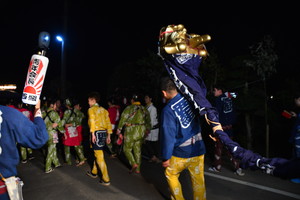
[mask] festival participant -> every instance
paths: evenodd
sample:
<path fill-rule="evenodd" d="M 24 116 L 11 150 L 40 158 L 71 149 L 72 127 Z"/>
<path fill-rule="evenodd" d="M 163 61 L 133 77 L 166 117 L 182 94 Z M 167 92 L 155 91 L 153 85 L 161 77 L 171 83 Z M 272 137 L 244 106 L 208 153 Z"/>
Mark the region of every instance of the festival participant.
<path fill-rule="evenodd" d="M 232 98 L 228 96 L 228 92 L 225 92 L 224 88 L 221 86 L 215 85 L 213 89 L 213 93 L 215 98 L 214 106 L 217 110 L 219 114 L 219 119 L 222 126 L 223 131 L 232 139 L 234 138 L 234 134 L 233 127 L 235 123 L 236 119 L 235 110 L 233 104 Z M 222 161 L 223 143 L 218 139 L 220 138 L 216 137 L 215 146 L 214 158 L 213 165 L 208 169 L 211 171 L 216 172 L 220 172 L 222 167 Z M 245 174 L 239 166 L 239 162 L 231 155 L 231 153 L 226 150 L 226 154 L 229 158 L 229 159 L 232 163 L 234 169 L 234 173 L 240 176 L 244 176 Z"/>
<path fill-rule="evenodd" d="M 165 168 L 165 175 L 171 191 L 171 199 L 182 200 L 184 199 L 181 185 L 179 181 L 179 175 L 183 170 L 188 169 L 191 177 L 194 199 L 202 200 L 206 200 L 206 193 L 204 177 L 204 155 L 206 151 L 204 142 L 202 139 L 199 113 L 195 111 L 190 103 L 182 94 L 178 92 L 174 82 L 168 77 L 162 80 L 162 90 L 163 96 L 168 100 L 167 105 L 163 108 L 161 118 L 161 141 L 162 157 L 163 161 L 162 164 Z"/>
<path fill-rule="evenodd" d="M 16 182 L 17 169 L 16 167 L 19 162 L 19 153 L 16 144 L 17 143 L 25 147 L 30 148 L 37 149 L 42 147 L 46 143 L 48 139 L 48 135 L 45 124 L 41 116 L 40 105 L 40 100 L 35 106 L 34 117 L 33 122 L 31 121 L 20 112 L 15 109 L 0 105 L 0 178 L 0 200 L 9 200 L 9 198 L 5 184 L 6 181 L 10 181 L 15 184 Z"/>
<path fill-rule="evenodd" d="M 123 150 L 125 155 L 128 160 L 131 167 L 130 173 L 140 173 L 140 167 L 142 159 L 141 148 L 145 138 L 149 132 L 151 128 L 151 122 L 150 115 L 147 109 L 141 104 L 141 100 L 139 95 L 134 94 L 131 99 L 131 105 L 127 106 L 122 113 L 118 126 L 117 134 L 122 140 L 123 136 L 121 133 L 123 126 L 125 126 L 124 137 L 124 143 Z"/>
<path fill-rule="evenodd" d="M 74 111 L 76 115 L 75 122 L 76 128 L 78 132 L 79 145 L 83 147 L 82 143 L 83 137 L 83 125 L 82 127 L 83 119 L 87 118 L 86 117 L 85 114 L 81 111 L 82 107 L 80 102 L 78 100 L 74 100 Z M 79 159 L 76 166 L 80 166 L 84 164 L 87 159 L 84 157 L 83 162 L 81 159 L 81 162 L 79 157 Z M 84 155 L 84 151 L 83 154 Z M 83 152 L 83 149 L 82 150 Z"/>
<path fill-rule="evenodd" d="M 62 133 L 64 133 L 64 131 L 63 124 L 57 111 L 56 110 L 57 102 L 54 98 L 54 100 L 50 100 L 49 104 L 50 104 L 48 109 L 43 118 L 46 125 L 49 136 L 47 154 L 45 166 L 45 173 L 51 173 L 54 169 L 52 168 L 52 164 L 53 164 L 55 168 L 60 167 L 61 165 L 57 155 L 57 150 L 56 145 L 59 141 L 58 135 L 58 131 Z"/>
<path fill-rule="evenodd" d="M 100 168 L 102 176 L 100 182 L 103 186 L 110 186 L 110 178 L 108 172 L 106 163 L 104 158 L 104 154 L 103 150 L 106 144 L 110 144 L 111 140 L 110 136 L 112 132 L 112 128 L 109 117 L 109 114 L 107 110 L 101 106 L 99 106 L 100 96 L 99 92 L 93 92 L 88 95 L 88 103 L 90 107 L 88 110 L 88 124 L 90 129 L 91 137 L 91 144 L 94 151 L 95 160 L 93 164 L 92 170 L 87 172 L 87 175 L 93 178 L 98 178 L 98 167 Z"/>
<path fill-rule="evenodd" d="M 79 164 L 78 162 L 77 166 L 80 166 L 84 164 L 86 159 L 84 156 L 83 147 L 81 144 L 82 137 L 79 133 L 80 130 L 78 130 L 77 126 L 81 125 L 82 116 L 78 116 L 80 121 L 79 120 L 78 122 L 76 111 L 75 113 L 75 108 L 72 107 L 72 103 L 70 99 L 68 97 L 65 101 L 65 105 L 67 109 L 65 111 L 63 115 L 63 119 L 62 120 L 64 125 L 65 131 L 63 139 L 64 151 L 65 156 L 65 160 L 68 165 L 72 164 L 71 158 L 70 147 L 73 146 L 77 155 L 79 159 Z M 80 124 L 76 123 L 80 122 Z"/>
<path fill-rule="evenodd" d="M 233 157 L 240 160 L 240 167 L 245 169 L 250 168 L 254 170 L 260 169 L 269 174 L 288 179 L 300 177 L 300 172 L 299 168 L 300 162 L 299 160 L 290 160 L 282 158 L 266 158 L 249 150 L 243 148 L 237 143 L 231 140 L 229 136 L 224 132 L 218 118 L 218 113 L 214 107 L 209 102 L 206 98 L 206 86 L 199 74 L 199 69 L 202 59 L 208 55 L 204 43 L 210 41 L 210 36 L 206 35 L 202 36 L 194 34 L 187 34 L 187 31 L 183 25 L 170 25 L 161 29 L 159 37 L 159 50 L 158 55 L 162 58 L 169 76 L 174 82 L 176 86 L 193 105 L 200 115 L 206 117 L 207 122 L 211 127 L 214 134 L 222 141 Z"/>

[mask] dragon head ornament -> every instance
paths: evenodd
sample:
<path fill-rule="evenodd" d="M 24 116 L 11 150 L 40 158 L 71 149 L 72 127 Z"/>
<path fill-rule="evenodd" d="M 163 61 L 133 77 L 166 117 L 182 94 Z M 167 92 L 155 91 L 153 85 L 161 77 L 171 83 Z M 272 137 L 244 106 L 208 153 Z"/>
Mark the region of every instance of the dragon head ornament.
<path fill-rule="evenodd" d="M 188 34 L 186 28 L 181 24 L 177 25 L 169 25 L 165 27 L 161 28 L 159 38 L 159 50 L 160 54 L 166 53 L 169 54 L 179 54 L 177 53 L 195 54 L 204 57 L 208 56 L 208 53 L 204 44 L 211 40 L 211 39 L 210 35 L 208 35 Z"/>

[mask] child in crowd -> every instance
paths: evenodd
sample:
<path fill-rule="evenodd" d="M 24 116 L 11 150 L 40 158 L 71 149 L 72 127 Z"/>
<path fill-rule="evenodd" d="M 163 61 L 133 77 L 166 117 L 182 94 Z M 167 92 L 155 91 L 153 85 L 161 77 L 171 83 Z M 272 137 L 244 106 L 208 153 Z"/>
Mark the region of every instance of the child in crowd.
<path fill-rule="evenodd" d="M 46 160 L 45 169 L 45 173 L 49 173 L 53 171 L 52 165 L 53 163 L 56 168 L 61 166 L 61 165 L 57 156 L 57 150 L 56 145 L 59 141 L 58 136 L 58 131 L 62 133 L 64 132 L 64 128 L 62 122 L 58 113 L 56 110 L 57 109 L 57 105 L 55 100 L 52 100 L 48 109 L 47 112 L 45 112 L 43 116 L 44 122 L 45 122 L 49 137 L 48 144 L 48 148 Z"/>
<path fill-rule="evenodd" d="M 70 165 L 72 164 L 71 160 L 71 156 L 70 147 L 72 147 L 73 146 L 79 159 L 77 166 L 80 166 L 84 164 L 86 159 L 85 159 L 83 150 L 83 146 L 81 144 L 81 139 L 82 139 L 80 131 L 81 131 L 81 127 L 80 127 L 82 119 L 82 114 L 80 117 L 79 114 L 79 110 L 75 109 L 75 105 L 73 108 L 73 104 L 74 102 L 70 100 L 69 98 L 65 100 L 65 105 L 67 109 L 65 110 L 62 121 L 63 119 L 65 129 L 65 133 L 63 139 L 65 158 L 66 163 Z"/>

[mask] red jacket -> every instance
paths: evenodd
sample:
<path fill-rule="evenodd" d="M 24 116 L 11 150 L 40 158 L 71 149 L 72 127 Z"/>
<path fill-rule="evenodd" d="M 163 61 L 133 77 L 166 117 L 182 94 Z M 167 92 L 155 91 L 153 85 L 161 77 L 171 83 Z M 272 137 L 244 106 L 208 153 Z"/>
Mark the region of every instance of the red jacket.
<path fill-rule="evenodd" d="M 109 113 L 109 116 L 111 124 L 116 125 L 119 120 L 120 116 L 120 106 L 116 105 L 115 105 L 111 107 L 110 107 L 107 109 Z"/>

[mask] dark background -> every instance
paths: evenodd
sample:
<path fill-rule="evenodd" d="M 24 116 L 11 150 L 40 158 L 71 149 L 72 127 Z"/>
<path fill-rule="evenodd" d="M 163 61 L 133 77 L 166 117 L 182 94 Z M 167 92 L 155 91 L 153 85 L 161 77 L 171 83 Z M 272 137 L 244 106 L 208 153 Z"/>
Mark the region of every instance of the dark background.
<path fill-rule="evenodd" d="M 1 7 L 1 17 L 0 21 L 1 31 L 1 68 L 0 83 L 17 83 L 18 91 L 22 91 L 31 55 L 37 52 L 38 36 L 41 31 L 48 31 L 51 36 L 50 48 L 46 54 L 50 61 L 45 82 L 47 85 L 59 79 L 60 74 L 61 44 L 55 40 L 55 36 L 64 34 L 65 45 L 67 80 L 72 86 L 72 90 L 81 94 L 85 91 L 100 90 L 105 92 L 106 83 L 114 69 L 119 64 L 135 60 L 146 55 L 147 50 L 157 52 L 158 35 L 161 28 L 170 24 L 184 24 L 189 33 L 210 34 L 213 40 L 206 45 L 208 49 L 215 48 L 224 66 L 234 57 L 249 52 L 249 46 L 258 41 L 266 34 L 270 34 L 276 43 L 276 48 L 280 58 L 279 71 L 283 72 L 288 76 L 299 72 L 298 46 L 299 46 L 298 16 L 295 5 L 287 4 L 277 4 L 264 5 L 252 3 L 234 4 L 222 3 L 208 4 L 204 2 L 183 2 L 179 4 L 171 3 L 146 2 L 142 4 L 125 2 L 121 3 L 111 2 L 75 1 L 28 1 L 24 2 L 4 1 Z"/>

